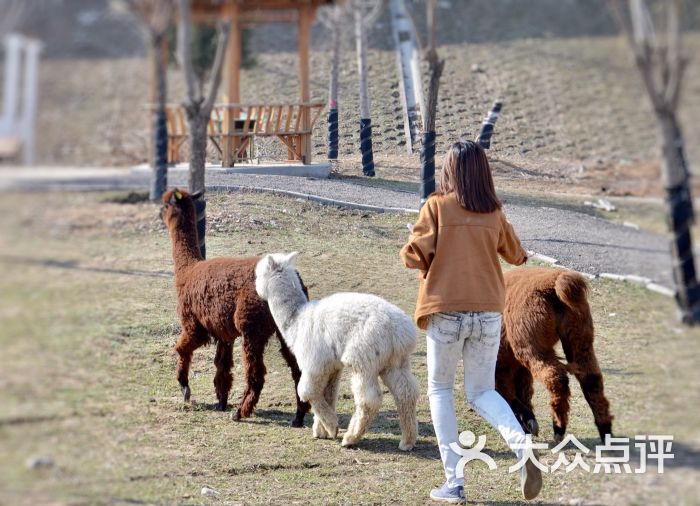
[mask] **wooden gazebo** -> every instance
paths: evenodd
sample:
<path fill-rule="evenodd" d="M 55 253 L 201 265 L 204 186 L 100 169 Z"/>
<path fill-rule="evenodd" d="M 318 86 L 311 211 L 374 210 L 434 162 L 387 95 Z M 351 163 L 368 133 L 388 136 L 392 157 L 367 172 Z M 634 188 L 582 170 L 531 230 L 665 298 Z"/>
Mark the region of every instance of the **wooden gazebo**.
<path fill-rule="evenodd" d="M 277 137 L 286 145 L 289 159 L 306 164 L 311 163 L 311 131 L 323 108 L 323 103 L 310 103 L 310 68 L 309 61 L 311 28 L 318 7 L 338 3 L 344 0 L 191 0 L 193 22 L 207 23 L 226 19 L 231 25 L 230 34 L 224 66 L 224 80 L 221 92 L 222 100 L 214 109 L 210 126 L 210 137 L 220 152 L 223 166 L 228 167 L 251 156 L 254 137 L 264 136 Z M 267 103 L 245 104 L 240 103 L 241 32 L 244 27 L 263 23 L 296 23 L 298 28 L 299 82 L 299 103 Z M 171 147 L 169 155 L 170 161 L 177 157 L 177 150 L 187 135 L 184 114 L 176 107 L 168 107 L 168 127 Z"/>

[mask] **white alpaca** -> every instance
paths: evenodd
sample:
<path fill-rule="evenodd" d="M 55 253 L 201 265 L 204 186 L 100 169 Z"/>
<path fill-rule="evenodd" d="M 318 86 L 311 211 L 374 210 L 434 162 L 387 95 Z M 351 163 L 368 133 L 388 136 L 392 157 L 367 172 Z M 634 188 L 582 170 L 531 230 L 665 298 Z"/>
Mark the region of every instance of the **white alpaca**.
<path fill-rule="evenodd" d="M 355 445 L 360 439 L 382 404 L 382 389 L 379 382 L 379 376 L 394 397 L 399 415 L 402 437 L 399 446 L 400 450 L 410 450 L 415 444 L 417 437 L 416 402 L 419 395 L 419 385 L 410 370 L 410 358 L 416 344 L 416 333 L 412 321 L 401 309 L 374 295 L 357 293 L 338 293 L 319 300 L 307 301 L 293 265 L 297 253 L 287 254 L 269 254 L 262 258 L 256 266 L 256 289 L 260 297 L 268 301 L 271 313 L 287 344 L 296 357 L 302 373 L 298 386 L 298 397 L 311 403 L 314 416 L 313 435 L 319 438 L 333 438 L 337 436 L 338 422 L 335 408 L 340 376 L 344 365 L 352 369 L 352 386 L 356 409 L 342 442 L 343 446 Z"/>

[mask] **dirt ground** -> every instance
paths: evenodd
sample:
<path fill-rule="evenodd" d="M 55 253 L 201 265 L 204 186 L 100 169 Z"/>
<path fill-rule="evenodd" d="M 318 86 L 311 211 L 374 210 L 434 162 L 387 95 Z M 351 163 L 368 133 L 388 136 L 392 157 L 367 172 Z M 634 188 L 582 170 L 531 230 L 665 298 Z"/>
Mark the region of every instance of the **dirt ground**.
<path fill-rule="evenodd" d="M 536 0 L 528 10 L 501 0 L 474 7 L 471 2 L 440 2 L 440 52 L 447 62 L 441 85 L 437 125 L 439 153 L 457 137 L 474 137 L 493 100 L 500 97 L 504 103 L 490 152 L 498 174 L 564 191 L 583 189 L 602 194 L 625 195 L 660 195 L 654 120 L 627 47 L 601 5 Z M 53 46 L 41 69 L 39 133 L 39 160 L 49 164 L 109 166 L 141 163 L 148 158 L 149 61 L 132 18 L 100 1 L 106 10 L 93 12 L 88 2 L 75 3 L 79 25 L 68 40 L 64 31 L 44 29 Z M 416 181 L 419 174 L 419 155 L 406 153 L 395 57 L 391 44 L 390 26 L 385 14 L 370 31 L 369 70 L 375 156 L 380 176 Z M 242 102 L 297 100 L 295 28 L 283 25 L 254 28 L 250 42 L 256 65 L 242 72 Z M 359 175 L 357 73 L 353 45 L 348 34 L 340 75 L 340 171 L 350 175 Z M 680 109 L 691 171 L 700 163 L 698 117 L 700 113 L 700 68 L 694 60 L 688 68 Z M 319 24 L 314 28 L 311 87 L 313 99 L 326 102 L 329 58 L 327 34 Z M 325 113 L 314 128 L 313 148 L 317 159 L 325 156 Z M 172 68 L 169 77 L 169 100 L 179 103 L 184 95 L 182 75 Z M 262 158 L 283 157 L 282 145 L 272 139 L 258 143 Z M 700 33 L 691 30 L 685 34 L 688 54 L 700 52 Z M 698 29 L 698 9 L 691 6 L 686 20 L 689 29 Z M 122 50 L 112 28 L 117 24 L 130 41 Z M 57 26 L 69 26 L 71 19 L 62 20 Z M 91 23 L 86 12 L 98 20 Z M 43 25 L 33 28 L 39 34 Z"/>
<path fill-rule="evenodd" d="M 342 449 L 337 441 L 317 441 L 311 437 L 310 418 L 302 430 L 287 427 L 294 406 L 291 379 L 273 343 L 267 348 L 267 382 L 253 419 L 238 423 L 213 409 L 213 348 L 196 352 L 191 374 L 193 405 L 183 405 L 174 376 L 175 358 L 172 348 L 178 335 L 169 240 L 157 216 L 157 206 L 148 203 L 120 204 L 114 201 L 134 201 L 121 195 L 47 193 L 3 196 L 0 202 L 0 347 L 0 404 L 0 504 L 102 505 L 160 504 L 428 504 L 428 489 L 441 483 L 441 470 L 425 394 L 419 399 L 419 442 L 408 455 L 398 451 L 398 424 L 393 403 L 387 394 L 380 414 L 362 443 L 353 449 Z M 632 285 L 594 279 L 590 296 L 597 333 L 596 347 L 613 413 L 616 435 L 673 434 L 675 459 L 666 462 L 666 473 L 607 475 L 581 472 L 546 474 L 544 492 L 534 504 L 644 504 L 665 505 L 698 504 L 700 444 L 697 413 L 698 397 L 698 331 L 677 325 L 672 300 Z M 209 228 L 207 243 L 210 256 L 259 254 L 266 251 L 300 250 L 299 269 L 314 298 L 341 290 L 367 291 L 381 295 L 411 313 L 415 302 L 416 277 L 401 266 L 396 253 L 406 237 L 406 215 L 344 211 L 268 194 L 212 194 L 208 203 Z M 477 465 L 467 467 L 467 493 L 474 504 L 521 505 L 516 477 L 505 470 L 514 462 L 497 434 L 466 406 L 459 392 L 456 396 L 461 428 L 487 435 L 487 452 L 497 461 L 497 472 Z M 592 450 L 597 443 L 597 434 L 579 387 L 572 383 L 571 433 Z M 546 395 L 538 384 L 534 404 L 542 429 L 540 442 L 552 442 Z M 343 428 L 353 408 L 348 378 L 342 382 L 338 408 Z M 412 364 L 424 392 L 426 387 L 425 347 L 422 333 Z M 243 372 L 235 358 L 233 404 L 243 389 Z M 25 462 L 36 457 L 49 457 L 54 465 L 30 470 Z M 216 498 L 201 497 L 200 490 L 205 484 L 220 492 Z M 543 460 L 550 466 L 556 458 L 548 453 Z M 639 459 L 632 447 L 633 465 Z M 583 460 L 593 465 L 593 454 Z"/>

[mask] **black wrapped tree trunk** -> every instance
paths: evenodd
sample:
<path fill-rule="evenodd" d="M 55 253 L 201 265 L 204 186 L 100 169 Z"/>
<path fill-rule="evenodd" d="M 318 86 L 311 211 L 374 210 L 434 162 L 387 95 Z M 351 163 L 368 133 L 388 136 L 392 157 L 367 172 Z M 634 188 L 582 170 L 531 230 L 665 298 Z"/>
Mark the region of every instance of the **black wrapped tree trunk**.
<path fill-rule="evenodd" d="M 371 119 L 367 118 L 362 118 L 360 121 L 360 146 L 362 158 L 362 169 L 365 176 L 373 177 L 375 174 L 373 158 L 372 141 L 372 126 Z"/>
<path fill-rule="evenodd" d="M 425 203 L 429 196 L 436 191 L 435 174 L 435 168 L 436 134 L 433 130 L 428 132 L 424 132 L 422 140 L 421 156 L 421 171 L 420 200 L 421 206 Z"/>

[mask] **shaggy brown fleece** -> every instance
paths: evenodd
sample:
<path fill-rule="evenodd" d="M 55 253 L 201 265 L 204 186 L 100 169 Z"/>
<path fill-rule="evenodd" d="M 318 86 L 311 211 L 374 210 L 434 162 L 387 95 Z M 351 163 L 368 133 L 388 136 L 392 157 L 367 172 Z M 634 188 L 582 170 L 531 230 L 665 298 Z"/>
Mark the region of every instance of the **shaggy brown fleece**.
<path fill-rule="evenodd" d="M 588 285 L 581 274 L 561 269 L 541 268 L 522 268 L 505 273 L 506 304 L 503 316 L 504 321 L 496 371 L 496 390 L 507 400 L 526 431 L 536 435 L 539 429 L 532 409 L 533 377 L 545 385 L 550 394 L 550 405 L 556 442 L 563 440 L 568 421 L 570 391 L 568 373 L 574 374 L 592 411 L 601 439 L 611 433 L 612 419 L 604 392 L 603 379 L 593 348 L 594 328 L 587 297 Z M 567 363 L 563 363 L 555 354 L 554 347 L 557 341 L 561 342 Z"/>
<path fill-rule="evenodd" d="M 246 386 L 234 419 L 249 417 L 259 398 L 265 379 L 266 370 L 263 358 L 265 346 L 273 333 L 277 334 L 282 354 L 290 368 L 296 389 L 301 374 L 295 358 L 287 346 L 275 324 L 266 302 L 259 298 L 255 289 L 255 267 L 260 258 L 219 258 L 203 261 L 199 250 L 193 197 L 183 190 L 173 189 L 164 194 L 161 216 L 170 233 L 175 271 L 175 282 L 182 333 L 175 347 L 178 354 L 177 376 L 185 401 L 189 401 L 190 395 L 188 376 L 192 354 L 199 347 L 210 342 L 210 336 L 216 344 L 215 364 L 217 370 L 214 381 L 218 402 L 217 409 L 225 410 L 232 384 L 233 344 L 236 338 L 243 335 L 242 358 L 246 379 Z M 297 412 L 290 425 L 302 427 L 305 413 L 309 411 L 310 405 L 296 396 Z"/>

